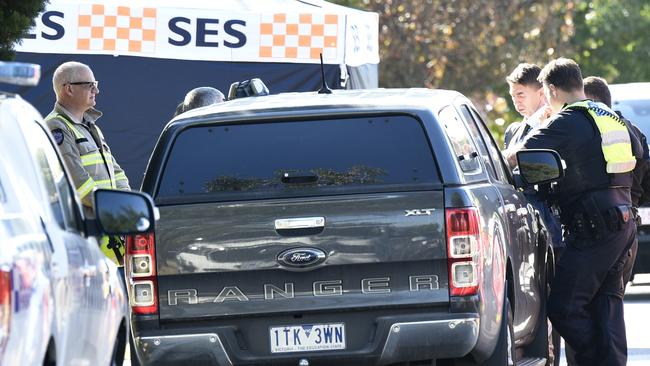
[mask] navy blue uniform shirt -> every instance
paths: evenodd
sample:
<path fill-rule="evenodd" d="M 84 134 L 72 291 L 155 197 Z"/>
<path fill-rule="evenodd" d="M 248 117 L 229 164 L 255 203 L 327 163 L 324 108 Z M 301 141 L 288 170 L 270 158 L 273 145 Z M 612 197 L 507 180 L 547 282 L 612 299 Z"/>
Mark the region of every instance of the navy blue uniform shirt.
<path fill-rule="evenodd" d="M 606 164 L 602 150 L 600 134 L 596 125 L 586 111 L 563 110 L 553 116 L 551 121 L 544 127 L 537 130 L 530 134 L 523 144 L 524 149 L 551 149 L 558 152 L 567 165 L 564 178 L 557 183 L 555 194 L 555 199 L 560 207 L 562 222 L 568 223 L 580 206 L 580 202 L 586 193 L 596 190 L 618 187 L 628 192 L 626 198 L 618 199 L 616 204 L 632 205 L 629 198 L 629 188 L 632 184 L 632 173 L 616 174 L 606 174 Z"/>

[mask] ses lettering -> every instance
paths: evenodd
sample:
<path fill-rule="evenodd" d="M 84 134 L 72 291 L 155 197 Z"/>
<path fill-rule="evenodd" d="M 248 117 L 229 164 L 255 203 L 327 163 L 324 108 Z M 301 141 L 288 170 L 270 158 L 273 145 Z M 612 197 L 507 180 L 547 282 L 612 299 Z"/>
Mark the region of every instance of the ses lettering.
<path fill-rule="evenodd" d="M 196 18 L 195 39 L 194 43 L 196 47 L 220 47 L 221 43 L 224 47 L 231 48 L 241 48 L 246 44 L 247 38 L 244 32 L 246 25 L 246 21 L 237 19 L 231 19 L 224 22 L 222 32 L 219 30 L 220 19 Z M 58 11 L 47 11 L 41 14 L 41 21 L 43 25 L 43 30 L 39 33 L 29 33 L 23 38 L 28 39 L 35 39 L 39 37 L 48 40 L 58 40 L 64 38 L 66 31 L 62 21 L 65 19 L 65 13 Z M 175 38 L 169 37 L 167 42 L 174 46 L 186 46 L 192 42 L 193 35 L 190 30 L 192 26 L 193 20 L 189 18 L 181 17 L 175 17 L 169 20 L 168 25 L 169 30 L 174 34 Z M 218 38 L 220 34 L 223 38 L 220 43 Z"/>

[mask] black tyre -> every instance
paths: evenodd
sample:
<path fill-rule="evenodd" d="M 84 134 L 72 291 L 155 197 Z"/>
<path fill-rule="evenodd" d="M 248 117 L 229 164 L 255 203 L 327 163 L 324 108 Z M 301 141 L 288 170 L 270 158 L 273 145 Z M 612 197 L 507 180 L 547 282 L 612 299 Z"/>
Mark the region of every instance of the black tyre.
<path fill-rule="evenodd" d="M 130 356 L 131 366 L 141 366 L 141 364 L 139 361 L 136 351 L 132 334 L 130 334 L 129 339 L 129 344 Z"/>
<path fill-rule="evenodd" d="M 113 353 L 111 362 L 111 366 L 122 366 L 124 361 L 126 346 L 127 339 L 126 338 L 126 328 L 123 321 L 119 328 L 117 336 L 114 345 L 113 349 Z"/>
<path fill-rule="evenodd" d="M 508 366 L 515 365 L 515 345 L 514 340 L 513 313 L 506 293 L 506 296 L 503 311 L 503 316 L 498 341 L 494 351 L 490 358 L 485 361 L 483 365 L 486 366 Z"/>

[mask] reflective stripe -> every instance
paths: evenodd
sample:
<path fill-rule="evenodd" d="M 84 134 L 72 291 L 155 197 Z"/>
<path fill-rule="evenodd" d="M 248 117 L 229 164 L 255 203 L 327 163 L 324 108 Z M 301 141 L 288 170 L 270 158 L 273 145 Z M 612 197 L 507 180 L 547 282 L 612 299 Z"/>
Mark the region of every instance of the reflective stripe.
<path fill-rule="evenodd" d="M 95 182 L 98 188 L 105 188 L 109 189 L 114 188 L 110 179 L 106 179 L 108 180 L 99 180 Z"/>
<path fill-rule="evenodd" d="M 616 131 L 610 131 L 606 133 L 602 134 L 602 145 L 613 145 L 619 143 L 627 143 L 630 141 L 629 136 L 629 131 L 622 131 L 618 130 Z"/>
<path fill-rule="evenodd" d="M 128 180 L 124 172 L 121 172 L 115 175 L 115 180 L 118 181 L 124 180 Z"/>
<path fill-rule="evenodd" d="M 608 163 L 606 168 L 607 172 L 608 173 L 612 173 L 627 172 L 631 171 L 635 168 L 636 162 L 637 161 L 633 161 L 631 162 L 609 163 Z"/>
<path fill-rule="evenodd" d="M 90 193 L 94 189 L 96 185 L 94 179 L 90 178 L 79 187 L 76 190 L 80 198 L 82 199 Z"/>
<path fill-rule="evenodd" d="M 85 138 L 83 134 L 82 134 L 75 128 L 74 124 L 70 121 L 64 116 L 60 114 L 56 114 L 56 117 L 59 117 L 64 120 L 64 121 L 68 127 L 73 133 L 74 134 L 76 139 L 81 139 Z"/>
<path fill-rule="evenodd" d="M 92 154 L 82 155 L 81 157 L 81 161 L 83 166 L 86 166 L 100 164 L 104 164 L 104 160 L 101 154 L 99 153 L 90 153 Z"/>

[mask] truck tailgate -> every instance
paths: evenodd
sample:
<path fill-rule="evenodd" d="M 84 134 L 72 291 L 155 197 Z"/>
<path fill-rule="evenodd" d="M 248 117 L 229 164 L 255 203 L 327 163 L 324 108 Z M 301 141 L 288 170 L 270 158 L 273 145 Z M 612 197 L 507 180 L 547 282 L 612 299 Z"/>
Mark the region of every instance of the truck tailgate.
<path fill-rule="evenodd" d="M 409 192 L 367 194 L 218 203 L 205 203 L 160 207 L 161 219 L 156 232 L 156 251 L 159 297 L 160 319 L 179 319 L 334 309 L 446 303 L 449 299 L 443 191 L 414 191 Z M 310 267 L 295 269 L 277 260 L 283 252 L 293 248 L 314 250 L 325 254 L 325 260 Z M 324 227 L 313 230 L 276 230 L 275 220 L 324 217 Z"/>

